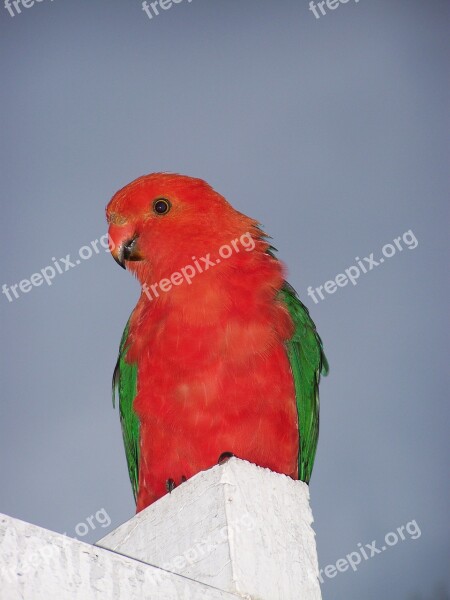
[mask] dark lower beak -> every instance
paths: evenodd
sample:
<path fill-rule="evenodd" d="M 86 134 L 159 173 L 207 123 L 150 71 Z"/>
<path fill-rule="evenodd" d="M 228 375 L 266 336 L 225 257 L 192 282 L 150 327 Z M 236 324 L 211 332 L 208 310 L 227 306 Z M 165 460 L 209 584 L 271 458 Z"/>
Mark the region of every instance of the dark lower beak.
<path fill-rule="evenodd" d="M 122 244 L 119 249 L 117 253 L 112 255 L 114 259 L 122 268 L 126 269 L 125 261 L 139 261 L 143 259 L 137 248 L 137 241 L 138 237 L 135 236 Z"/>

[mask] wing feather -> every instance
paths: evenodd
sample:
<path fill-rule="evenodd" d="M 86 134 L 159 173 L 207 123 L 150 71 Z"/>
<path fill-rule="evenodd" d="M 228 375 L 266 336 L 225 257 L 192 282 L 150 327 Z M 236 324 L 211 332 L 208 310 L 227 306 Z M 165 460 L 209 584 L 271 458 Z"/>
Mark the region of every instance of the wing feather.
<path fill-rule="evenodd" d="M 322 342 L 317 332 L 308 310 L 299 299 L 295 291 L 286 281 L 279 293 L 279 298 L 283 301 L 291 316 L 295 329 L 291 339 L 286 342 L 287 351 L 294 380 L 299 424 L 299 479 L 308 483 L 310 479 L 316 452 L 319 430 L 319 388 L 320 376 L 328 374 L 328 364 L 324 354 Z"/>
<path fill-rule="evenodd" d="M 112 385 L 113 405 L 114 407 L 117 396 L 119 400 L 119 410 L 124 444 L 130 480 L 135 500 L 137 499 L 139 476 L 139 420 L 133 408 L 133 403 L 137 393 L 137 364 L 131 364 L 126 361 L 129 326 L 128 322 L 123 333 L 120 346 L 118 359 L 114 371 Z"/>

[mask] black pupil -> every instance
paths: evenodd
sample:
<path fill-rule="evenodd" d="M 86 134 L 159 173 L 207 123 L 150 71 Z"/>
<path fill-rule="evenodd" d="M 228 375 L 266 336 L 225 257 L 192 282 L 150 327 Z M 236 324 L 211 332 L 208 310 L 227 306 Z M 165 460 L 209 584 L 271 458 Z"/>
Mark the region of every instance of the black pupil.
<path fill-rule="evenodd" d="M 155 212 L 159 214 L 164 214 L 169 210 L 169 206 L 167 201 L 163 200 L 160 200 L 155 203 L 154 208 Z"/>

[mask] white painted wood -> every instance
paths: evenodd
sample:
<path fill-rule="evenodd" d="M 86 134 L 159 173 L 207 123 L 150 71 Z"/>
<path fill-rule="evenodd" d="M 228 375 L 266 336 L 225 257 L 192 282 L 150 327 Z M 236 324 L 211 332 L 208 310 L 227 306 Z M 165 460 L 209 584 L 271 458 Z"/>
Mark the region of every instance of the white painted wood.
<path fill-rule="evenodd" d="M 253 600 L 321 600 L 321 594 L 318 579 L 318 566 L 314 532 L 311 526 L 313 520 L 309 504 L 308 485 L 234 458 L 224 464 L 198 474 L 140 513 L 98 542 L 99 546 L 161 567 Z"/>
<path fill-rule="evenodd" d="M 139 562 L 38 527 L 0 514 L 0 600 L 237 600 L 237 596 Z"/>

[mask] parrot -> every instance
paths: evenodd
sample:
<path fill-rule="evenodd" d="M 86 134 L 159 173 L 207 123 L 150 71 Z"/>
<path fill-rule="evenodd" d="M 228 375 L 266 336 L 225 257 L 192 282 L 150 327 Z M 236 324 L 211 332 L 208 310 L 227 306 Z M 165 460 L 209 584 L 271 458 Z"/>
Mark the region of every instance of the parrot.
<path fill-rule="evenodd" d="M 116 192 L 106 207 L 110 251 L 116 262 L 136 277 L 140 284 L 140 295 L 123 332 L 113 376 L 113 405 L 118 399 L 120 420 L 129 476 L 138 513 L 198 473 L 235 457 L 309 484 L 317 447 L 319 428 L 319 381 L 329 371 L 321 339 L 307 309 L 285 278 L 285 268 L 259 222 L 238 211 L 203 179 L 161 171 L 140 177 Z"/>

